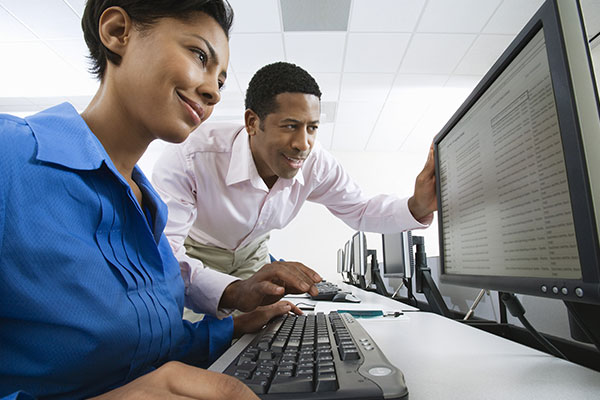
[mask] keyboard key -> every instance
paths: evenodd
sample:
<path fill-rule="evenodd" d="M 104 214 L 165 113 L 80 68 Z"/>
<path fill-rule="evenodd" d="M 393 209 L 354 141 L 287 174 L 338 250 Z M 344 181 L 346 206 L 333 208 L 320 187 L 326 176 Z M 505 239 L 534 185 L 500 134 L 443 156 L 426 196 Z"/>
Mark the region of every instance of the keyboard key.
<path fill-rule="evenodd" d="M 302 393 L 313 392 L 313 380 L 312 375 L 307 375 L 305 376 L 301 376 L 295 377 L 288 379 L 280 379 L 279 380 L 277 376 L 273 381 L 267 393 Z"/>
<path fill-rule="evenodd" d="M 327 374 L 325 375 L 321 375 L 317 376 L 315 391 L 318 392 L 334 391 L 338 389 L 338 383 L 335 374 Z"/>
<path fill-rule="evenodd" d="M 251 380 L 244 381 L 244 382 L 254 393 L 259 394 L 263 394 L 267 393 L 268 381 L 268 379 L 253 379 Z"/>

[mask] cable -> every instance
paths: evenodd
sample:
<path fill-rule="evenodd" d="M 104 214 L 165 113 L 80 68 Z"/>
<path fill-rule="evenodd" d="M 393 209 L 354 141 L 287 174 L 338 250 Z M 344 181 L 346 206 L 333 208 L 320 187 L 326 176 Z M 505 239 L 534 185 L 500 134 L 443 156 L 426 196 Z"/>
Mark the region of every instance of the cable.
<path fill-rule="evenodd" d="M 501 299 L 508 309 L 511 314 L 518 319 L 523 325 L 545 349 L 557 357 L 567 360 L 567 357 L 550 342 L 535 329 L 524 316 L 525 310 L 516 296 L 511 293 L 502 293 Z"/>

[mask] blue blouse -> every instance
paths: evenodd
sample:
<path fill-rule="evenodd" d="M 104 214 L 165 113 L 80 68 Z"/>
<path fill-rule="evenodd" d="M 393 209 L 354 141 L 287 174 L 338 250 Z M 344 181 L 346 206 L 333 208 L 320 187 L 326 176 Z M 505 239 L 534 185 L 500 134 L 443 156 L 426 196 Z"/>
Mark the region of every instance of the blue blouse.
<path fill-rule="evenodd" d="M 24 119 L 0 114 L 0 397 L 22 390 L 34 396 L 62 398 L 81 398 L 100 394 L 131 381 L 170 360 L 180 360 L 206 367 L 230 345 L 233 329 L 232 319 L 205 318 L 202 322 L 193 324 L 182 320 L 184 288 L 178 264 L 163 233 L 167 215 L 167 208 L 137 166 L 132 177 L 143 193 L 144 213 L 129 186 L 113 164 L 102 146 L 73 107 L 66 103 Z"/>

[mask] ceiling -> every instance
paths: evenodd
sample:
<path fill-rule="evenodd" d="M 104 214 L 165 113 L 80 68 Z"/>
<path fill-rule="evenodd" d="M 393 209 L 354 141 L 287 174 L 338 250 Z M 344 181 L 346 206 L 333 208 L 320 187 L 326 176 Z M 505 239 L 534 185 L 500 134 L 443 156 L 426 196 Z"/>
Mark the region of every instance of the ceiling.
<path fill-rule="evenodd" d="M 540 0 L 230 0 L 236 14 L 230 43 L 231 57 L 226 87 L 212 119 L 242 121 L 245 88 L 255 70 L 268 63 L 285 59 L 304 67 L 317 79 L 323 93 L 323 114 L 318 138 L 327 149 L 345 151 L 394 151 L 423 154 L 436 133 L 450 117 L 522 27 L 541 4 Z M 87 71 L 86 50 L 79 24 L 86 0 L 0 0 L 0 111 L 26 115 L 62 101 L 69 101 L 82 111 L 99 85 Z M 590 38 L 600 31 L 600 0 L 581 0 Z M 287 8 L 301 4 L 297 10 Z"/>

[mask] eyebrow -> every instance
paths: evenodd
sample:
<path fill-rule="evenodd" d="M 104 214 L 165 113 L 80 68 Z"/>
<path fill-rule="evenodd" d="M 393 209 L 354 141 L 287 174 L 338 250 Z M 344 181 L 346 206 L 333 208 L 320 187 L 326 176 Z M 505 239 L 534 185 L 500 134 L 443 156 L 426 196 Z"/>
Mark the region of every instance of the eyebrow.
<path fill-rule="evenodd" d="M 280 123 L 286 123 L 290 122 L 302 124 L 303 123 L 302 121 L 291 118 L 286 118 L 282 120 L 281 119 Z M 313 121 L 309 121 L 308 124 L 317 124 L 321 122 L 319 120 L 315 120 Z"/>
<path fill-rule="evenodd" d="M 211 58 L 213 58 L 217 64 L 219 63 L 219 59 L 216 53 L 214 48 L 208 40 L 207 40 L 203 37 L 197 34 L 193 33 L 189 35 L 192 36 L 204 42 L 206 45 L 210 54 Z M 227 78 L 227 72 L 224 70 L 220 72 L 220 76 L 224 77 L 222 78 Z"/>

